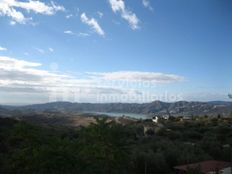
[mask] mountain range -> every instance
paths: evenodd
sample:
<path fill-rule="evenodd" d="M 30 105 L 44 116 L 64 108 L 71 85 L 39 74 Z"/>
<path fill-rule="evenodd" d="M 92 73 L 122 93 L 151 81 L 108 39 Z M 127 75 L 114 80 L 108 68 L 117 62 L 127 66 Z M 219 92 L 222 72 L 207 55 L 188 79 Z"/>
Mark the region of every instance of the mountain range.
<path fill-rule="evenodd" d="M 204 115 L 217 115 L 219 114 L 224 115 L 228 115 L 232 113 L 232 102 L 221 101 L 201 102 L 193 102 L 181 101 L 170 103 L 159 101 L 155 101 L 150 103 L 144 103 L 140 104 L 136 103 L 82 103 L 60 102 L 55 102 L 42 104 L 38 104 L 23 106 L 0 106 L 0 116 L 10 116 L 19 114 L 30 113 L 46 112 L 63 113 L 77 113 L 96 112 L 129 113 L 143 114 L 152 115 L 156 114 L 157 115 L 185 116 Z"/>

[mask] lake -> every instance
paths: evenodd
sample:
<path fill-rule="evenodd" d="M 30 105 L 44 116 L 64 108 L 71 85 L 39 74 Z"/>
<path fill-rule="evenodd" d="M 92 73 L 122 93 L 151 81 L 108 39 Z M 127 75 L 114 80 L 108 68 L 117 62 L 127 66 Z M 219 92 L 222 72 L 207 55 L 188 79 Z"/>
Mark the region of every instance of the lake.
<path fill-rule="evenodd" d="M 88 113 L 96 115 L 106 115 L 112 117 L 120 117 L 124 116 L 138 119 L 144 119 L 151 118 L 151 116 L 144 114 L 127 113 L 121 113 L 105 112 L 86 112 Z"/>

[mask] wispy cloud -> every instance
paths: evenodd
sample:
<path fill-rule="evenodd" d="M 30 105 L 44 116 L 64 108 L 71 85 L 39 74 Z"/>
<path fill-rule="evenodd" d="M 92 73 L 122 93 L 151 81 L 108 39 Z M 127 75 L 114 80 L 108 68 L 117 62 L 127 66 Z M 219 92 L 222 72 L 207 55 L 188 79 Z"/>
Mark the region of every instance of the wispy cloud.
<path fill-rule="evenodd" d="M 115 72 L 107 72 L 105 73 L 95 72 L 84 73 L 83 76 L 78 76 L 68 75 L 59 71 L 47 70 L 42 70 L 42 64 L 37 62 L 32 62 L 4 56 L 0 56 L 0 94 L 8 97 L 5 97 L 15 103 L 20 102 L 27 96 L 31 96 L 23 101 L 25 102 L 32 102 L 32 97 L 34 102 L 40 102 L 38 98 L 47 98 L 47 102 L 61 99 L 70 101 L 91 102 L 145 102 L 153 100 L 152 94 L 147 97 L 144 93 L 143 89 L 137 89 L 132 87 L 124 86 L 124 83 L 120 83 L 115 85 L 114 81 L 128 80 L 128 83 L 132 83 L 135 81 L 153 81 L 157 83 L 172 83 L 182 81 L 183 77 L 177 75 L 160 73 L 146 72 L 123 71 Z M 0 102 L 6 102 L 4 99 L 0 98 Z M 14 98 L 10 97 L 15 94 Z"/>
<path fill-rule="evenodd" d="M 83 79 L 68 75 L 59 73 L 54 73 L 50 71 L 41 69 L 41 63 L 33 62 L 26 61 L 4 56 L 0 56 L 0 93 L 6 95 L 12 95 L 12 93 L 16 94 L 21 98 L 14 97 L 14 100 L 22 101 L 21 97 L 23 97 L 26 95 L 31 95 L 35 97 L 38 93 L 40 96 L 49 97 L 57 97 L 61 98 L 64 96 L 74 96 L 75 94 L 83 99 L 82 101 L 86 100 L 89 101 L 97 101 L 98 95 L 112 94 L 117 95 L 127 93 L 125 90 L 117 88 L 100 86 L 98 82 L 92 79 Z"/>
<path fill-rule="evenodd" d="M 178 82 L 184 80 L 184 77 L 173 74 L 169 74 L 153 72 L 149 72 L 133 71 L 117 71 L 119 72 L 114 72 L 96 73 L 88 73 L 94 77 L 97 77 L 106 80 L 112 80 L 129 81 L 147 81 L 157 83 L 167 83 Z"/>
<path fill-rule="evenodd" d="M 38 48 L 33 48 L 39 53 L 41 54 L 50 53 L 48 52 L 53 53 L 54 51 L 54 49 L 50 47 L 46 49 Z"/>
<path fill-rule="evenodd" d="M 35 50 L 42 54 L 45 54 L 45 50 L 40 48 L 35 48 Z"/>
<path fill-rule="evenodd" d="M 51 53 L 55 51 L 54 50 L 53 48 L 48 48 L 48 49 Z"/>
<path fill-rule="evenodd" d="M 79 32 L 78 35 L 80 37 L 87 37 L 91 35 L 89 33 Z"/>
<path fill-rule="evenodd" d="M 152 11 L 153 9 L 153 7 L 151 5 L 149 0 L 142 0 L 142 2 L 144 6 L 145 7 Z"/>
<path fill-rule="evenodd" d="M 15 0 L 1 0 L 0 3 L 0 15 L 3 16 L 7 16 L 11 18 L 12 20 L 11 24 L 13 25 L 17 23 L 24 24 L 28 21 L 30 21 L 33 19 L 30 17 L 25 17 L 24 13 L 22 12 L 24 11 L 29 12 L 27 13 L 33 12 L 37 14 L 49 15 L 53 15 L 57 12 L 60 11 L 64 11 L 65 9 L 64 7 L 56 4 L 52 1 L 48 4 L 46 4 L 43 2 L 36 0 L 21 1 Z"/>
<path fill-rule="evenodd" d="M 100 18 L 102 18 L 104 15 L 102 12 L 98 11 L 97 13 Z"/>
<path fill-rule="evenodd" d="M 99 24 L 96 19 L 87 17 L 85 13 L 82 13 L 80 19 L 81 17 L 81 21 L 89 26 L 98 34 L 102 36 L 106 35 L 105 34 L 105 33 Z"/>
<path fill-rule="evenodd" d="M 71 14 L 64 16 L 67 18 L 65 19 L 69 19 L 74 16 Z"/>
<path fill-rule="evenodd" d="M 7 48 L 0 46 L 0 51 L 7 51 Z"/>
<path fill-rule="evenodd" d="M 82 32 L 76 33 L 70 30 L 68 30 L 64 31 L 65 34 L 78 36 L 79 37 L 87 37 L 91 35 L 88 33 Z"/>
<path fill-rule="evenodd" d="M 133 30 L 137 29 L 139 28 L 138 23 L 139 25 L 139 20 L 136 15 L 136 14 L 126 8 L 124 0 L 109 0 L 109 2 L 114 13 L 120 13 L 121 17 L 127 21 Z"/>
<path fill-rule="evenodd" d="M 69 30 L 65 30 L 64 33 L 67 34 L 74 35 L 75 33 L 73 31 Z"/>
<path fill-rule="evenodd" d="M 28 92 L 33 91 L 45 91 L 49 90 L 50 87 L 55 86 L 57 86 L 54 84 L 63 79 L 64 79 L 68 78 L 66 77 L 68 76 L 55 74 L 48 71 L 38 69 L 42 64 L 35 62 L 31 62 L 8 57 L 0 56 L 0 87 L 3 87 L 11 89 L 16 89 L 16 93 L 18 88 L 32 89 Z"/>

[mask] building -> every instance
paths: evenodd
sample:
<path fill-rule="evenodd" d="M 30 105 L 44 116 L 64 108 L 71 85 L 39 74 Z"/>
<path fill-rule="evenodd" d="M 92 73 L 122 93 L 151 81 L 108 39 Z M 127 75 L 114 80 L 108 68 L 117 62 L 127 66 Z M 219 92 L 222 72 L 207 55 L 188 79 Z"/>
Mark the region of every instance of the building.
<path fill-rule="evenodd" d="M 162 119 L 166 120 L 170 120 L 169 119 L 170 116 L 168 115 L 164 115 L 163 114 Z"/>
<path fill-rule="evenodd" d="M 158 123 L 159 119 L 159 118 L 160 117 L 156 116 L 152 118 L 152 122 L 157 123 Z"/>
<path fill-rule="evenodd" d="M 195 171 L 200 174 L 232 174 L 232 163 L 230 162 L 218 161 L 212 160 L 210 161 L 205 161 L 197 163 L 188 164 L 177 166 L 174 167 L 175 170 L 177 174 L 183 174 L 187 173 L 191 171 Z"/>

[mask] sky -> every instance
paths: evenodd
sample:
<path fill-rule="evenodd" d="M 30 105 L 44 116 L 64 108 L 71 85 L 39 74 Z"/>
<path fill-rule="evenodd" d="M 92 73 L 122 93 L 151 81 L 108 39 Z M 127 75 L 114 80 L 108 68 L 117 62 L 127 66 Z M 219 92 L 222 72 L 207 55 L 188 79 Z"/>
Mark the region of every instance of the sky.
<path fill-rule="evenodd" d="M 98 103 L 117 102 L 142 103 L 157 100 L 171 102 L 183 100 L 192 101 L 208 101 L 229 100 L 228 93 L 232 92 L 232 0 L 226 0 L 100 0 L 96 1 L 88 0 L 0 0 L 0 104 L 24 104 L 43 103 L 57 101 L 84 102 Z"/>

